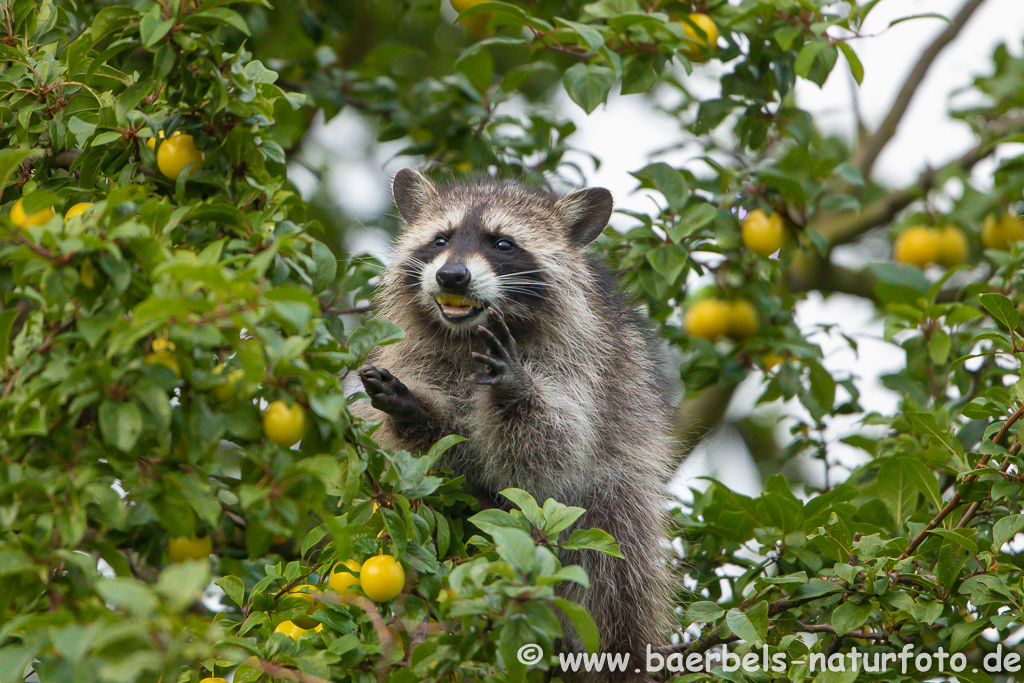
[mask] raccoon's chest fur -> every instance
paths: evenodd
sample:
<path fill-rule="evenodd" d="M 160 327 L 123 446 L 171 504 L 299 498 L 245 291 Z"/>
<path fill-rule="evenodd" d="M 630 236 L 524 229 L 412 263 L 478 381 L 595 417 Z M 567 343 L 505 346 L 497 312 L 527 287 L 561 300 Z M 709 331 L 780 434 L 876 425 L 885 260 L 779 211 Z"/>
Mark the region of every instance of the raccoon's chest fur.
<path fill-rule="evenodd" d="M 403 367 L 403 375 L 424 394 L 434 397 L 436 407 L 447 419 L 447 430 L 468 440 L 448 451 L 443 462 L 474 485 L 495 493 L 509 487 L 525 489 L 540 500 L 550 497 L 574 500 L 609 478 L 604 466 L 608 448 L 600 442 L 615 439 L 619 435 L 607 424 L 608 430 L 600 428 L 603 418 L 599 397 L 607 381 L 595 363 L 584 365 L 552 353 L 552 348 L 528 338 L 519 340 L 520 361 L 544 395 L 544 417 L 514 407 L 501 409 L 491 399 L 491 388 L 474 384 L 469 378 L 478 368 L 470 353 L 485 350 L 482 344 L 468 339 L 456 344 L 411 330 L 407 354 L 390 361 L 393 367 Z M 559 435 L 564 427 L 575 438 L 568 440 Z M 439 348 L 440 352 L 424 352 L 424 348 Z M 402 342 L 391 349 L 401 351 Z M 550 411 L 553 403 L 560 410 Z"/>

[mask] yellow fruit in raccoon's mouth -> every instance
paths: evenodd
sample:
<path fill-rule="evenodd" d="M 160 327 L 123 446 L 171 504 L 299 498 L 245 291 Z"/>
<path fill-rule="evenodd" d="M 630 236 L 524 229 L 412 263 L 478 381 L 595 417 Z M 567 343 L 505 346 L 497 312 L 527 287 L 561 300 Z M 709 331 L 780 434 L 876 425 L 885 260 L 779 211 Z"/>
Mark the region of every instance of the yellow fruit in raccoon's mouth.
<path fill-rule="evenodd" d="M 444 315 L 448 318 L 456 319 L 465 317 L 472 314 L 477 310 L 483 307 L 483 303 L 458 294 L 441 293 L 435 296 L 435 300 Z"/>

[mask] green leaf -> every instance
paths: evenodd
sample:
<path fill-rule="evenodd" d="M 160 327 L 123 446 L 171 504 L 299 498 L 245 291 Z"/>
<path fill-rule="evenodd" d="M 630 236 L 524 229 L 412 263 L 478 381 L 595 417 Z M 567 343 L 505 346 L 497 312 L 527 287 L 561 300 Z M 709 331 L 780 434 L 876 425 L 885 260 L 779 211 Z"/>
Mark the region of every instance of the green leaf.
<path fill-rule="evenodd" d="M 808 368 L 811 392 L 820 409 L 826 413 L 831 412 L 835 400 L 836 384 L 831 374 L 815 361 L 807 360 L 806 364 Z"/>
<path fill-rule="evenodd" d="M 160 20 L 159 12 L 150 12 L 140 21 L 140 35 L 142 39 L 143 47 L 149 49 L 165 37 L 175 23 L 173 19 Z M 159 9 L 155 5 L 153 9 Z"/>
<path fill-rule="evenodd" d="M 945 539 L 959 546 L 973 554 L 978 554 L 978 547 L 973 538 L 974 531 L 970 529 L 952 530 L 950 529 L 931 529 L 928 533 Z"/>
<path fill-rule="evenodd" d="M 862 64 L 854 51 L 847 41 L 839 40 L 838 45 L 839 49 L 844 55 L 849 65 L 852 74 L 857 84 L 861 86 L 864 75 L 864 69 Z"/>
<path fill-rule="evenodd" d="M 115 607 L 124 609 L 135 615 L 144 617 L 152 614 L 157 606 L 157 599 L 145 584 L 133 578 L 101 578 L 96 585 L 96 590 L 104 600 Z"/>
<path fill-rule="evenodd" d="M 144 428 L 142 412 L 134 402 L 117 403 L 110 401 L 104 401 L 100 406 L 98 418 L 101 434 L 106 442 L 125 452 L 130 451 L 135 445 Z"/>
<path fill-rule="evenodd" d="M 22 551 L 9 548 L 0 548 L 0 577 L 11 576 L 23 573 L 33 573 L 36 569 L 36 565 L 29 556 Z"/>
<path fill-rule="evenodd" d="M 566 616 L 575 628 L 585 648 L 591 653 L 596 653 L 600 645 L 599 633 L 592 617 L 582 606 L 560 597 L 554 597 L 553 602 Z"/>
<path fill-rule="evenodd" d="M 916 301 L 919 294 L 923 294 L 928 291 L 930 283 L 926 276 L 916 267 L 900 263 L 881 262 L 869 264 L 869 270 L 879 282 L 894 285 L 912 290 L 917 293 L 911 295 L 910 302 Z M 887 296 L 884 301 L 888 302 L 890 300 Z"/>
<path fill-rule="evenodd" d="M 857 603 L 851 600 L 840 604 L 833 612 L 831 619 L 831 624 L 836 631 L 836 634 L 840 636 L 858 628 L 864 624 L 870 616 L 872 612 L 872 607 L 870 601 L 865 600 L 865 602 Z"/>
<path fill-rule="evenodd" d="M 36 149 L 20 150 L 22 149 L 7 149 L 0 152 L 0 191 L 6 186 L 9 176 L 28 159 L 38 157 L 43 154 L 42 150 Z"/>
<path fill-rule="evenodd" d="M 553 22 L 570 28 L 578 34 L 586 43 L 592 51 L 596 51 L 604 46 L 604 38 L 598 30 L 591 26 L 575 22 L 559 17 L 555 17 Z"/>
<path fill-rule="evenodd" d="M 892 458 L 884 461 L 879 468 L 876 484 L 877 495 L 881 498 L 888 508 L 899 529 L 903 529 L 905 522 L 916 510 L 916 506 L 919 494 L 917 478 L 909 472 L 902 458 Z"/>
<path fill-rule="evenodd" d="M 522 683 L 526 680 L 527 666 L 518 655 L 526 645 L 540 649 L 540 645 L 535 643 L 536 638 L 525 619 L 519 619 L 508 619 L 503 622 L 497 637 L 497 645 L 506 669 L 503 678 L 511 683 Z"/>
<path fill-rule="evenodd" d="M 1009 298 L 1001 294 L 995 293 L 984 293 L 979 295 L 979 300 L 984 307 L 994 319 L 1010 330 L 1015 330 L 1020 321 L 1020 313 Z"/>
<path fill-rule="evenodd" d="M 725 610 L 715 603 L 710 601 L 700 601 L 690 604 L 686 611 L 686 618 L 691 623 L 711 623 L 718 619 L 725 614 Z"/>
<path fill-rule="evenodd" d="M 10 351 L 11 334 L 14 322 L 18 316 L 18 309 L 9 309 L 0 312 L 0 363 L 5 365 Z"/>
<path fill-rule="evenodd" d="M 244 599 L 245 589 L 243 582 L 238 578 L 234 576 L 225 576 L 213 582 L 222 589 L 227 597 L 236 605 L 241 608 L 245 608 L 245 603 Z"/>
<path fill-rule="evenodd" d="M 401 327 L 378 318 L 374 318 L 353 330 L 348 339 L 347 344 L 357 366 L 362 364 L 372 349 L 377 346 L 396 342 L 404 338 L 405 334 Z"/>
<path fill-rule="evenodd" d="M 610 534 L 600 529 L 576 529 L 571 535 L 568 541 L 563 543 L 562 548 L 574 550 L 583 549 L 596 550 L 615 557 L 623 557 L 618 545 Z"/>
<path fill-rule="evenodd" d="M 897 458 L 899 465 L 920 493 L 924 495 L 936 510 L 943 508 L 943 503 L 936 475 L 917 457 L 910 455 L 910 456 Z"/>
<path fill-rule="evenodd" d="M 434 463 L 448 450 L 453 446 L 467 440 L 466 438 L 458 435 L 449 435 L 444 437 L 433 445 L 425 456 L 430 463 Z"/>
<path fill-rule="evenodd" d="M 1024 527 L 1024 515 L 1020 514 L 1015 514 L 1000 518 L 994 523 L 992 532 L 993 542 L 993 550 L 998 550 L 1021 531 Z"/>
<path fill-rule="evenodd" d="M 687 254 L 677 246 L 670 244 L 664 244 L 646 253 L 647 260 L 656 273 L 662 277 L 666 283 L 673 284 L 686 267 L 688 260 Z"/>
<path fill-rule="evenodd" d="M 681 217 L 679 222 L 686 228 L 686 234 L 690 234 L 704 227 L 716 219 L 718 213 L 716 207 L 705 202 L 697 202 L 688 207 Z"/>
<path fill-rule="evenodd" d="M 538 527 L 542 525 L 543 521 L 541 510 L 536 501 L 528 492 L 515 488 L 506 488 L 498 493 L 505 497 L 521 510 L 526 518 Z"/>
<path fill-rule="evenodd" d="M 490 88 L 494 73 L 494 64 L 490 52 L 483 50 L 465 51 L 455 62 L 456 66 L 480 95 L 485 96 Z"/>
<path fill-rule="evenodd" d="M 243 34 L 247 36 L 251 35 L 249 27 L 241 15 L 233 10 L 222 7 L 214 7 L 216 8 L 203 9 L 194 16 L 198 19 L 204 20 L 208 19 L 221 24 L 234 28 Z"/>
<path fill-rule="evenodd" d="M 782 49 L 788 51 L 797 37 L 803 32 L 804 28 L 801 24 L 791 24 L 775 30 L 774 36 L 776 41 Z"/>
<path fill-rule="evenodd" d="M 630 173 L 641 182 L 640 187 L 655 189 L 663 195 L 671 207 L 681 207 L 685 205 L 689 195 L 686 181 L 682 173 L 676 169 L 663 162 L 657 162 L 648 165 L 638 171 Z"/>
<path fill-rule="evenodd" d="M 470 517 L 468 521 L 473 524 L 486 533 L 491 534 L 494 529 L 509 528 L 522 529 L 521 522 L 506 511 L 494 508 L 490 509 L 482 510 Z"/>
<path fill-rule="evenodd" d="M 705 135 L 722 123 L 729 114 L 737 108 L 737 103 L 730 98 L 707 99 L 699 104 L 696 118 L 693 127 L 693 132 L 698 135 Z"/>
<path fill-rule="evenodd" d="M 564 72 L 562 81 L 568 95 L 576 103 L 588 114 L 605 101 L 615 81 L 615 75 L 612 69 L 597 65 L 589 65 L 580 63 L 572 66 Z"/>
<path fill-rule="evenodd" d="M 762 635 L 746 613 L 736 607 L 728 611 L 726 615 L 726 623 L 731 631 L 739 638 L 753 645 L 761 643 L 764 639 L 764 635 Z"/>
<path fill-rule="evenodd" d="M 944 330 L 938 329 L 933 331 L 928 341 L 928 348 L 929 356 L 933 364 L 938 365 L 946 365 L 951 348 L 951 338 Z"/>
<path fill-rule="evenodd" d="M 939 19 L 947 23 L 947 24 L 951 22 L 950 18 L 942 14 L 930 12 L 920 13 L 900 17 L 891 21 L 888 27 L 890 28 L 902 22 L 924 18 L 932 18 Z"/>
<path fill-rule="evenodd" d="M 630 61 L 622 76 L 620 94 L 625 95 L 644 93 L 649 92 L 658 82 L 658 73 L 644 60 L 640 58 Z"/>
<path fill-rule="evenodd" d="M 527 573 L 535 569 L 535 543 L 528 533 L 516 528 L 491 528 L 490 533 L 494 539 L 498 555 L 511 566 L 522 573 Z"/>
<path fill-rule="evenodd" d="M 543 522 L 543 532 L 551 536 L 555 536 L 570 526 L 586 512 L 584 508 L 563 505 L 552 499 L 547 499 L 544 504 L 543 509 L 544 524 Z"/>
<path fill-rule="evenodd" d="M 967 551 L 963 547 L 952 542 L 941 546 L 938 552 L 935 573 L 939 584 L 948 590 L 952 588 L 961 574 L 967 559 Z"/>
<path fill-rule="evenodd" d="M 805 44 L 801 49 L 794 64 L 794 69 L 797 74 L 802 77 L 807 77 L 814 62 L 818 55 L 825 46 L 825 43 L 818 41 L 813 41 Z"/>
<path fill-rule="evenodd" d="M 210 566 L 208 561 L 202 560 L 171 564 L 160 573 L 156 586 L 156 591 L 167 601 L 168 607 L 174 611 L 182 611 L 201 600 L 205 587 L 209 584 L 210 576 Z"/>

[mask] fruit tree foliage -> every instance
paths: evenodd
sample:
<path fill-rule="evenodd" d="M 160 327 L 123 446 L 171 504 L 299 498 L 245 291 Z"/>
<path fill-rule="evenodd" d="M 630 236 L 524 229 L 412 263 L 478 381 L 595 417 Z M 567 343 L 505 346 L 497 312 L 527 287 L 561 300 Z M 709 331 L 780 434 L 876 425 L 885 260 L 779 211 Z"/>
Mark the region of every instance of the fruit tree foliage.
<path fill-rule="evenodd" d="M 774 430 L 749 415 L 735 421 L 766 479 L 761 494 L 747 497 L 711 480 L 671 513 L 678 623 L 660 653 L 703 654 L 715 647 L 785 656 L 790 664 L 771 678 L 850 681 L 858 674 L 809 672 L 806 655 L 901 650 L 961 652 L 971 664 L 963 673 L 890 669 L 873 680 L 928 680 L 944 673 L 973 682 L 1006 677 L 981 668 L 986 653 L 1017 650 L 1022 614 L 1020 438 L 1024 383 L 1020 379 L 1023 243 L 983 238 L 983 225 L 1019 228 L 1024 170 L 1019 148 L 1005 147 L 989 183 L 971 181 L 973 166 L 1024 133 L 1024 62 L 1020 45 L 996 48 L 987 71 L 970 84 L 972 108 L 948 112 L 974 132 L 974 144 L 902 188 L 874 181 L 876 164 L 930 63 L 981 3 L 971 0 L 939 30 L 881 126 L 851 141 L 823 135 L 793 95 L 798 80 L 820 85 L 841 63 L 859 84 L 861 24 L 876 4 L 823 0 L 541 0 L 460 4 L 463 23 L 446 1 L 6 0 L 0 11 L 0 681 L 167 682 L 233 674 L 235 681 L 547 681 L 563 623 L 571 623 L 591 648 L 598 639 L 589 615 L 554 592 L 562 581 L 587 582 L 581 569 L 557 562 L 558 547 L 618 554 L 613 538 L 592 529 L 563 534 L 582 511 L 509 489 L 512 511 L 476 511 L 476 501 L 436 463 L 453 436 L 425 454 L 383 452 L 347 409 L 346 380 L 376 345 L 398 341 L 403 332 L 366 312 L 378 262 L 344 250 L 361 223 L 302 200 L 285 174 L 315 120 L 351 110 L 427 172 L 444 179 L 494 171 L 561 189 L 584 180 L 569 118 L 552 104 L 563 95 L 588 114 L 611 98 L 665 92 L 680 129 L 665 148 L 698 140 L 703 163 L 677 167 L 655 158 L 631 173 L 659 202 L 651 213 L 624 213 L 624 230 L 607 230 L 597 245 L 647 311 L 678 364 L 680 455 L 721 418 L 733 387 L 748 375 L 761 377 L 758 405 L 788 404 L 794 416 Z M 882 380 L 901 397 L 895 416 L 862 404 L 854 377 L 827 371 L 820 347 L 794 325 L 794 306 L 811 292 L 860 296 L 884 319 L 886 339 L 906 350 L 907 368 Z M 915 257 L 923 268 L 879 256 L 873 244 L 918 225 L 939 233 L 954 225 L 967 240 L 954 257 Z M 835 463 L 829 428 L 839 418 L 859 425 L 843 442 L 864 457 L 843 481 L 818 486 L 780 473 L 789 462 Z M 686 313 L 700 299 L 742 311 L 742 320 L 701 336 L 687 329 Z M 752 252 L 742 221 L 755 210 L 761 223 L 785 228 L 778 255 Z M 342 573 L 379 554 L 396 558 L 382 584 L 362 592 Z M 687 82 L 706 60 L 722 66 L 719 92 L 697 96 Z M 692 13 L 710 16 L 719 36 L 708 50 L 695 43 Z M 529 670 L 515 658 L 524 643 L 539 643 L 546 656 Z M 394 231 L 392 212 L 364 224 Z M 159 160 L 187 137 L 174 163 Z M 833 259 L 840 245 L 859 258 Z"/>

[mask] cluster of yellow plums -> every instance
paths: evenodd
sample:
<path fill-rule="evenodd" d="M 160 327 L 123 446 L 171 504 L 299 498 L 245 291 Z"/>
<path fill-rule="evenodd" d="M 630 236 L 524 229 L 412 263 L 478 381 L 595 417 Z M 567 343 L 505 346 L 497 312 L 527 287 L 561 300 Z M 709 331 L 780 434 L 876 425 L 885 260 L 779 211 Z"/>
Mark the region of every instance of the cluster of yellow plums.
<path fill-rule="evenodd" d="M 262 414 L 264 432 L 268 439 L 285 448 L 289 448 L 299 442 L 308 429 L 308 420 L 304 408 L 297 403 L 291 404 L 283 400 L 271 401 Z M 175 354 L 176 345 L 167 339 L 155 338 L 151 343 L 151 351 L 144 356 L 145 363 L 162 365 L 172 371 L 176 376 L 181 377 L 180 365 Z M 244 370 L 238 368 L 228 371 L 225 381 L 214 386 L 210 391 L 221 403 L 231 403 L 241 394 L 247 394 L 241 386 L 244 375 Z M 222 375 L 225 371 L 224 364 L 219 364 L 213 370 L 213 374 Z"/>
<path fill-rule="evenodd" d="M 340 561 L 331 569 L 326 582 L 327 588 L 343 595 L 364 595 L 375 602 L 385 603 L 400 595 L 405 585 L 406 577 L 404 569 L 395 557 L 389 554 L 380 554 L 371 557 L 362 562 L 352 559 Z M 305 615 L 282 621 L 275 627 L 275 631 L 296 639 L 310 629 L 320 631 L 323 626 L 310 616 L 316 611 L 316 596 L 324 591 L 320 585 L 304 584 L 288 590 L 288 596 L 301 598 L 310 604 Z M 209 536 L 191 536 L 170 538 L 167 550 L 168 559 L 173 562 L 181 562 L 207 559 L 212 551 L 212 542 Z"/>
<path fill-rule="evenodd" d="M 389 601 L 400 595 L 405 583 L 405 572 L 401 565 L 393 556 L 382 554 L 367 559 L 363 564 L 353 560 L 339 561 L 331 571 L 327 581 L 327 588 L 343 595 L 360 595 L 359 590 L 374 602 L 383 603 Z M 287 591 L 289 596 L 299 598 L 308 602 L 307 615 L 281 621 L 274 629 L 274 633 L 280 633 L 295 640 L 310 630 L 321 632 L 324 626 L 310 616 L 316 611 L 316 595 L 323 593 L 320 585 L 304 584 Z M 199 683 L 228 683 L 221 678 L 205 678 Z"/>
<path fill-rule="evenodd" d="M 352 559 L 339 562 L 332 568 L 327 581 L 327 587 L 342 595 L 359 595 L 361 590 L 364 595 L 375 602 L 382 603 L 392 600 L 400 594 L 405 584 L 405 572 L 402 566 L 391 554 L 381 554 L 369 558 L 361 563 Z M 322 626 L 308 615 L 280 622 L 274 630 L 295 639 L 310 629 L 321 630 Z M 312 584 L 303 584 L 289 591 L 288 595 L 306 600 L 310 605 L 307 609 L 307 614 L 312 615 L 316 610 L 316 595 L 322 592 L 320 587 Z"/>
<path fill-rule="evenodd" d="M 749 300 L 740 297 L 727 302 L 712 296 L 698 300 L 692 304 L 684 316 L 683 327 L 687 334 L 713 342 L 727 336 L 738 341 L 756 334 L 760 326 L 758 311 Z M 747 213 L 741 224 L 741 234 L 744 247 L 764 258 L 779 251 L 785 242 L 785 232 L 782 217 L 776 212 L 767 213 L 759 208 Z"/>
<path fill-rule="evenodd" d="M 964 263 L 969 253 L 969 245 L 965 233 L 958 227 L 950 225 L 939 227 L 920 225 L 914 225 L 907 228 L 896 237 L 893 247 L 893 257 L 895 261 L 924 268 L 930 264 L 936 264 L 948 268 Z M 1024 228 L 1018 215 L 1008 212 L 998 216 L 990 214 L 984 219 L 980 235 L 983 248 L 1004 251 L 1008 251 L 1014 243 L 1024 239 Z"/>
<path fill-rule="evenodd" d="M 757 311 L 749 300 L 742 298 L 726 301 L 713 297 L 708 297 L 696 301 L 686 312 L 683 322 L 684 329 L 689 335 L 705 339 L 712 342 L 726 336 L 738 341 L 756 334 L 759 328 L 759 317 Z"/>
<path fill-rule="evenodd" d="M 51 206 L 28 215 L 24 207 L 22 199 L 18 199 L 11 207 L 9 216 L 11 221 L 21 229 L 26 230 L 30 227 L 43 225 L 56 215 L 55 209 Z M 72 205 L 64 215 L 66 220 L 80 215 L 92 206 L 92 202 L 81 202 Z"/>
<path fill-rule="evenodd" d="M 156 151 L 158 168 L 163 175 L 175 181 L 187 165 L 192 164 L 190 175 L 196 173 L 206 155 L 195 147 L 193 136 L 177 132 L 165 140 L 163 131 L 159 131 L 159 147 L 157 147 L 158 138 L 148 138 L 145 144 Z M 18 199 L 10 208 L 10 218 L 13 223 L 22 229 L 45 224 L 56 215 L 56 210 L 51 206 L 30 214 L 25 211 L 22 199 Z M 64 216 L 67 220 L 83 213 L 92 206 L 92 202 L 79 202 L 70 207 Z"/>

